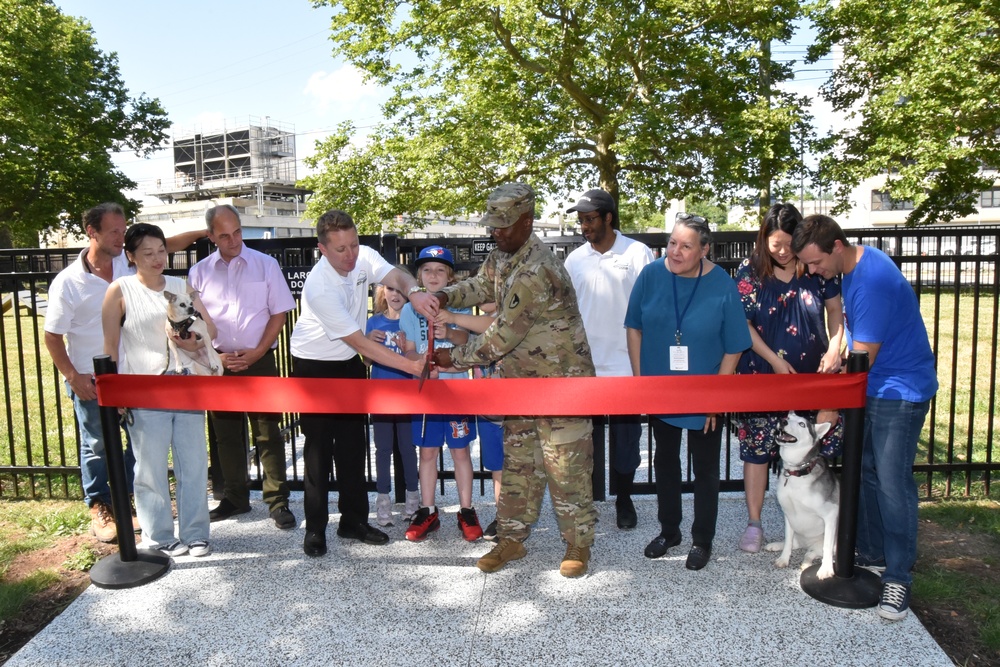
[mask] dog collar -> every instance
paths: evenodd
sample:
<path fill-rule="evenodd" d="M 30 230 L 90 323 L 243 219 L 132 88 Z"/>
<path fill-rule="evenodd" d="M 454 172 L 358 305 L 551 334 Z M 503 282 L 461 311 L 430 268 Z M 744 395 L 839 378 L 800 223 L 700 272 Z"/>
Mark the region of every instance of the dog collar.
<path fill-rule="evenodd" d="M 786 476 L 785 484 L 787 484 L 787 478 L 792 476 L 797 477 L 802 477 L 810 474 L 819 462 L 822 456 L 817 455 L 807 463 L 801 465 L 794 468 L 785 468 L 782 473 L 785 478 Z"/>
<path fill-rule="evenodd" d="M 198 314 L 192 314 L 179 321 L 176 321 L 168 319 L 171 325 L 174 329 L 178 329 L 182 328 L 185 324 L 189 325 L 198 319 Z"/>

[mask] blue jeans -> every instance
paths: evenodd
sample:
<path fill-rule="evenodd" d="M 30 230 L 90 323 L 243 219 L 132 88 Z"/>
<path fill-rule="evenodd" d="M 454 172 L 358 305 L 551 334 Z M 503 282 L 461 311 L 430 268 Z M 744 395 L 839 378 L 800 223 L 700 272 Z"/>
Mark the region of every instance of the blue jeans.
<path fill-rule="evenodd" d="M 209 514 L 207 496 L 207 449 L 205 433 L 205 413 L 198 411 L 183 411 L 132 409 L 134 420 L 131 432 L 135 442 L 136 458 L 135 496 L 138 519 L 142 528 L 142 547 L 168 546 L 175 539 L 168 478 L 168 455 L 171 451 L 175 478 L 178 521 L 178 538 L 186 544 L 209 538 Z"/>
<path fill-rule="evenodd" d="M 82 400 L 72 391 L 67 381 L 65 385 L 73 404 L 79 426 L 81 479 L 86 503 L 90 506 L 99 501 L 111 506 L 111 498 L 105 446 L 100 416 L 100 407 L 97 400 Z M 126 426 L 124 458 L 126 483 L 129 495 L 133 493 L 135 459 L 128 430 Z"/>
<path fill-rule="evenodd" d="M 884 561 L 886 569 L 882 577 L 883 583 L 896 583 L 908 586 L 912 584 L 912 571 L 916 558 L 918 493 L 912 470 L 919 437 L 929 406 L 929 400 L 919 403 L 868 397 L 866 408 L 857 537 L 857 551 L 862 560 L 874 563 Z"/>

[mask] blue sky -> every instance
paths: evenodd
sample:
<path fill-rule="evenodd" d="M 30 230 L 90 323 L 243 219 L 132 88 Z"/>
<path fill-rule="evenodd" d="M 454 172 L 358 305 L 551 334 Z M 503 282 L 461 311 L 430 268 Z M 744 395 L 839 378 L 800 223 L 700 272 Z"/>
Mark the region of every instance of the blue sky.
<path fill-rule="evenodd" d="M 389 93 L 365 82 L 358 70 L 333 57 L 329 33 L 330 8 L 313 9 L 308 0 L 177 0 L 167 3 L 144 0 L 54 0 L 64 13 L 89 20 L 101 50 L 117 53 L 122 76 L 131 94 L 158 98 L 182 135 L 194 130 L 208 131 L 245 124 L 251 116 L 295 126 L 298 160 L 312 153 L 314 144 L 346 119 L 361 128 L 369 128 L 381 119 L 380 106 Z M 812 34 L 801 31 L 789 45 L 774 45 L 776 59 L 798 59 L 795 92 L 813 95 L 828 72 L 829 60 L 810 67 L 801 63 Z M 137 196 L 154 188 L 156 179 L 172 176 L 171 151 L 161 151 L 146 160 L 127 153 L 115 159 L 125 173 L 140 184 Z M 838 123 L 823 104 L 814 109 L 821 132 Z M 298 176 L 306 173 L 300 162 Z"/>
<path fill-rule="evenodd" d="M 377 124 L 387 92 L 365 83 L 359 71 L 334 58 L 329 37 L 330 8 L 313 9 L 307 0 L 201 0 L 177 0 L 167 3 L 144 0 L 54 0 L 64 13 L 89 20 L 101 51 L 117 53 L 122 76 L 132 96 L 142 93 L 160 100 L 172 121 L 181 131 L 195 129 L 211 130 L 243 124 L 252 116 L 292 125 L 298 135 L 297 152 L 299 159 L 312 152 L 313 144 L 346 119 L 361 127 Z M 146 161 L 127 153 L 116 160 L 125 173 L 140 184 L 140 192 L 154 188 L 156 178 L 168 178 L 173 174 L 170 151 L 160 151 Z"/>

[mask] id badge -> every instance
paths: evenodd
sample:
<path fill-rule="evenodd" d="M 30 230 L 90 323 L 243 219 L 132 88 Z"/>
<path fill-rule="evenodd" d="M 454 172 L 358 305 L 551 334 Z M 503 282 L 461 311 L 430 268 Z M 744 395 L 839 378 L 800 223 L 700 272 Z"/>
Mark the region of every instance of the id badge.
<path fill-rule="evenodd" d="M 688 347 L 676 345 L 669 348 L 670 362 L 670 371 L 688 371 Z"/>

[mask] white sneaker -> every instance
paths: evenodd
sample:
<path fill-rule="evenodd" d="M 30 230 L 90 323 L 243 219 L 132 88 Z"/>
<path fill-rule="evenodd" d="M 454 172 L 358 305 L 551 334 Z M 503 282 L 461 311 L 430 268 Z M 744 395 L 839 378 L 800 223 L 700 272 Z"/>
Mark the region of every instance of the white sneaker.
<path fill-rule="evenodd" d="M 421 507 L 421 500 L 419 491 L 406 491 L 405 494 L 404 517 L 408 522 Z"/>
<path fill-rule="evenodd" d="M 393 526 L 392 515 L 392 502 L 389 495 L 381 493 L 377 495 L 376 504 L 376 519 L 379 526 Z"/>
<path fill-rule="evenodd" d="M 196 541 L 192 541 L 188 547 L 190 555 L 196 557 L 202 557 L 211 554 L 211 548 L 207 540 L 197 540 Z"/>
<path fill-rule="evenodd" d="M 179 540 L 176 540 L 167 545 L 158 547 L 158 550 L 164 554 L 172 558 L 188 553 L 189 547 Z"/>

